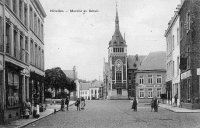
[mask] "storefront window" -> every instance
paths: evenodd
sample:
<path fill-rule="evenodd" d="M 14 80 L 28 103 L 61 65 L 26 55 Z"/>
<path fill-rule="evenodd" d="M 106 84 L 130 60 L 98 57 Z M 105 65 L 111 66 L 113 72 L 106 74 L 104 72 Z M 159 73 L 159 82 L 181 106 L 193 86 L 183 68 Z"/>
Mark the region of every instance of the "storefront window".
<path fill-rule="evenodd" d="M 14 107 L 18 107 L 20 102 L 19 101 L 19 75 L 16 73 L 12 72 L 8 72 L 8 76 L 7 87 L 7 107 L 10 108 Z"/>

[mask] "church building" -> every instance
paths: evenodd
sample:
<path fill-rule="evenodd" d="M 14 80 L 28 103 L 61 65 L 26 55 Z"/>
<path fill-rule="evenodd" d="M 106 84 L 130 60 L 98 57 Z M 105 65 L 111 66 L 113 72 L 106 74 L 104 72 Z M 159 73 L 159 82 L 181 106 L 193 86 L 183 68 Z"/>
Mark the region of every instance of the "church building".
<path fill-rule="evenodd" d="M 127 47 L 125 39 L 122 36 L 120 32 L 119 23 L 119 21 L 118 12 L 116 8 L 115 28 L 115 31 L 109 43 L 108 52 L 108 65 L 109 71 L 108 76 L 109 74 L 108 81 L 108 86 L 106 86 L 107 94 L 107 98 L 110 99 L 126 99 L 128 98 L 127 83 Z"/>

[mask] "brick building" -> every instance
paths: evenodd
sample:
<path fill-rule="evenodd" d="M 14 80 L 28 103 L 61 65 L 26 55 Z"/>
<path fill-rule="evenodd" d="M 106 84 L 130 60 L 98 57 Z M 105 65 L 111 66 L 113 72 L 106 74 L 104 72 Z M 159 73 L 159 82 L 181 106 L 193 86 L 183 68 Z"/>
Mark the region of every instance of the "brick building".
<path fill-rule="evenodd" d="M 165 64 L 166 60 L 166 53 L 164 52 L 153 52 L 143 59 L 141 66 L 139 66 L 137 71 L 136 72 L 136 97 L 137 97 L 139 102 L 150 102 L 152 98 L 157 97 L 159 100 L 160 98 L 160 94 L 165 94 L 166 92 L 165 88 L 166 76 L 166 68 Z"/>
<path fill-rule="evenodd" d="M 127 82 L 128 86 L 128 98 L 132 98 L 136 96 L 136 80 L 135 82 L 136 76 L 136 70 L 137 72 L 139 65 L 140 67 L 143 60 L 146 56 L 137 55 L 137 54 L 135 55 L 128 55 L 127 60 L 127 74 L 128 84 Z"/>
<path fill-rule="evenodd" d="M 183 107 L 192 108 L 200 108 L 199 102 L 200 94 L 200 90 L 199 85 L 200 87 L 200 81 L 199 77 L 200 73 L 200 41 L 200 25 L 199 27 L 200 21 L 200 1 L 198 0 L 183 0 L 182 3 L 179 13 L 180 17 L 180 52 L 181 60 L 180 58 L 181 78 L 181 99 L 182 105 Z"/>
<path fill-rule="evenodd" d="M 3 122 L 20 118 L 22 111 L 21 107 L 23 102 L 25 102 L 28 98 L 33 104 L 33 96 L 36 92 L 40 94 L 38 98 L 42 104 L 44 97 L 44 85 L 43 81 L 44 73 L 44 37 L 43 33 L 44 25 L 44 17 L 46 17 L 46 13 L 38 0 L 0 0 L 0 105 L 0 122 Z"/>

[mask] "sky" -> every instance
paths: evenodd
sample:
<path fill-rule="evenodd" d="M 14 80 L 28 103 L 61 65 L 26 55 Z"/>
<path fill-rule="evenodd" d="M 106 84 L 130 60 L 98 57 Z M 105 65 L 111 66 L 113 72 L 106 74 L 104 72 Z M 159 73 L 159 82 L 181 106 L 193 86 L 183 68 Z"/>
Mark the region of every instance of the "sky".
<path fill-rule="evenodd" d="M 78 73 L 78 78 L 86 80 L 103 79 L 103 69 L 104 57 L 106 62 L 108 58 L 108 45 L 114 33 L 115 26 L 116 4 L 116 0 L 40 0 L 41 3 L 47 15 L 45 19 L 44 30 L 45 56 L 45 69 L 49 69 L 55 67 L 61 67 L 62 70 L 71 70 L 75 65 Z M 117 0 L 117 4 L 119 20 L 120 31 L 123 36 L 125 32 L 125 39 L 128 46 L 128 55 L 133 55 L 137 54 L 142 55 L 147 55 L 151 52 L 160 51 L 166 51 L 166 41 L 164 35 L 165 31 L 167 28 L 169 20 L 173 17 L 177 6 L 180 2 L 180 0 Z M 65 12 L 52 12 L 52 10 L 59 10 Z M 77 10 L 80 12 L 70 12 L 70 10 Z M 88 10 L 94 10 L 91 12 Z"/>

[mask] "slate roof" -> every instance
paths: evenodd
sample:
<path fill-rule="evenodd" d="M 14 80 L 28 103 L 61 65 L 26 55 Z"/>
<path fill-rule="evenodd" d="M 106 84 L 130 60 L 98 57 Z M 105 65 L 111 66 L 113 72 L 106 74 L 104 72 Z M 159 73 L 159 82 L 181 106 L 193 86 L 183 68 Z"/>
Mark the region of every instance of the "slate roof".
<path fill-rule="evenodd" d="M 80 83 L 80 89 L 83 90 L 89 90 L 90 86 L 91 88 L 91 83 Z"/>
<path fill-rule="evenodd" d="M 146 56 L 142 55 L 129 55 L 127 58 L 127 65 L 128 67 L 126 68 L 131 69 L 137 69 L 139 67 Z"/>
<path fill-rule="evenodd" d="M 166 52 L 162 51 L 158 52 L 154 52 L 148 53 L 150 54 L 146 57 L 144 59 L 142 62 L 141 66 L 137 68 L 139 69 L 137 70 L 166 70 Z"/>

